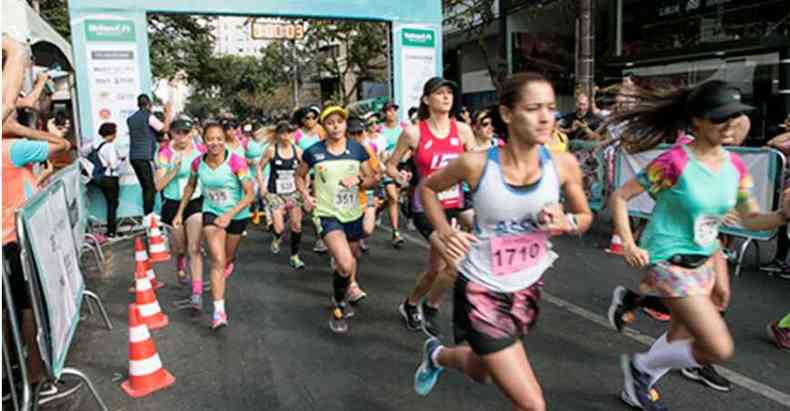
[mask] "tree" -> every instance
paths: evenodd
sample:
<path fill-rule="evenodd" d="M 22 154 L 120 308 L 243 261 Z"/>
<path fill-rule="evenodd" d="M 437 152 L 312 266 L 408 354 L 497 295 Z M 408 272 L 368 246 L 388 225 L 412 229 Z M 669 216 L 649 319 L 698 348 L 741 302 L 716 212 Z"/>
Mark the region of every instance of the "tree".
<path fill-rule="evenodd" d="M 45 20 L 63 37 L 67 40 L 70 40 L 70 20 L 68 10 L 68 4 L 67 0 L 40 0 L 39 3 L 41 17 Z"/>

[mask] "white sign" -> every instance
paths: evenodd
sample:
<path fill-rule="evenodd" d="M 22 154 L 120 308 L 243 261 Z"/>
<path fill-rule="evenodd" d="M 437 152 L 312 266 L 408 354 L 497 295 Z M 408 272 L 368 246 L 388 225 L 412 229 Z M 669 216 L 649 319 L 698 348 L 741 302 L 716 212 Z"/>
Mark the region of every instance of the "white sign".
<path fill-rule="evenodd" d="M 406 108 L 405 112 L 411 107 L 419 107 L 424 84 L 429 79 L 437 75 L 436 64 L 436 46 L 437 42 L 436 31 L 419 26 L 412 27 L 403 26 L 400 33 L 401 57 L 401 68 L 403 97 L 402 106 Z"/>

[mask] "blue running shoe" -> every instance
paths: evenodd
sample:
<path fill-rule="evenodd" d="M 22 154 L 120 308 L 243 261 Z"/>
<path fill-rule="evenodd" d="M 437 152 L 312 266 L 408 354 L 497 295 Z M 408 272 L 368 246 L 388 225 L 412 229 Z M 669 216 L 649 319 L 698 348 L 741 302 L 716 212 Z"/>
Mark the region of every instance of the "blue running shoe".
<path fill-rule="evenodd" d="M 435 385 L 440 375 L 444 368 L 436 366 L 433 362 L 432 357 L 434 352 L 441 347 L 441 343 L 437 338 L 431 337 L 425 341 L 423 348 L 422 361 L 415 374 L 414 381 L 414 387 L 417 394 L 424 396 L 428 395 Z"/>
<path fill-rule="evenodd" d="M 647 411 L 668 411 L 668 409 L 660 400 L 659 393 L 650 386 L 652 376 L 637 369 L 635 366 L 631 355 L 625 354 L 620 357 L 621 368 L 624 374 L 624 388 L 621 394 L 621 398 L 627 405 Z"/>

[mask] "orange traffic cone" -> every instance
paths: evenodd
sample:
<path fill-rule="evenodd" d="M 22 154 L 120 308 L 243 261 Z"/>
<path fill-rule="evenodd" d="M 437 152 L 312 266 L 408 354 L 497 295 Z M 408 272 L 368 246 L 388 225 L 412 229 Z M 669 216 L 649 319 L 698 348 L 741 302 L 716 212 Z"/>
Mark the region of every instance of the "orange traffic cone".
<path fill-rule="evenodd" d="M 154 291 L 148 278 L 145 270 L 136 270 L 135 276 L 136 282 L 135 286 L 136 290 L 135 302 L 140 312 L 142 319 L 148 327 L 152 330 L 158 329 L 168 325 L 169 321 L 167 316 L 162 312 Z"/>
<path fill-rule="evenodd" d="M 146 324 L 142 319 L 137 305 L 129 304 L 129 378 L 121 384 L 121 388 L 130 396 L 134 398 L 141 398 L 154 392 L 168 387 L 175 382 L 175 377 L 162 367 L 161 361 Z"/>
<path fill-rule="evenodd" d="M 154 289 L 158 289 L 165 286 L 164 283 L 157 281 L 155 273 L 152 264 L 149 263 L 147 252 L 146 252 L 144 243 L 141 237 L 135 237 L 135 259 L 136 263 L 135 272 L 142 270 L 145 271 Z M 134 284 L 127 290 L 133 294 L 136 290 Z"/>
<path fill-rule="evenodd" d="M 157 220 L 154 215 L 151 220 L 149 239 L 150 263 L 155 263 L 167 261 L 171 258 L 166 246 L 166 241 L 163 234 L 159 228 Z"/>
<path fill-rule="evenodd" d="M 623 255 L 623 245 L 622 240 L 620 236 L 616 234 L 614 234 L 611 239 L 611 242 L 609 247 L 605 249 L 605 252 L 616 255 Z"/>

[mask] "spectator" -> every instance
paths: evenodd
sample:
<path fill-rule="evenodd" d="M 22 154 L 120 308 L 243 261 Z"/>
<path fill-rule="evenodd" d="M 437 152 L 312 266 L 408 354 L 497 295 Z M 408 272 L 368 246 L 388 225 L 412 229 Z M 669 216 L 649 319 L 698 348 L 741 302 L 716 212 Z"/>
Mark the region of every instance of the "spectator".
<path fill-rule="evenodd" d="M 95 184 L 102 192 L 105 198 L 107 207 L 107 237 L 116 237 L 117 218 L 116 218 L 119 201 L 119 184 L 120 168 L 124 160 L 119 155 L 114 143 L 117 133 L 117 124 L 110 122 L 101 124 L 99 128 L 99 135 L 103 138 L 94 140 L 92 144 L 90 144 L 83 148 L 82 154 L 86 156 L 91 152 L 96 151 L 98 159 L 101 163 L 103 170 L 102 175 L 95 177 L 91 183 Z"/>
<path fill-rule="evenodd" d="M 3 121 L 16 110 L 17 101 L 22 85 L 26 63 L 29 59 L 28 49 L 23 44 L 12 39 L 11 37 L 4 33 L 2 40 L 2 82 L 3 86 L 2 105 L 2 117 Z"/>
<path fill-rule="evenodd" d="M 154 182 L 152 163 L 156 151 L 157 133 L 164 133 L 168 131 L 172 120 L 172 109 L 169 104 L 165 106 L 165 116 L 164 121 L 160 121 L 151 113 L 152 103 L 148 95 L 140 94 L 137 99 L 139 110 L 126 119 L 130 137 L 129 159 L 142 188 L 143 198 L 144 225 L 148 226 L 150 216 L 153 211 L 156 192 Z"/>
<path fill-rule="evenodd" d="M 590 110 L 590 99 L 586 94 L 582 93 L 577 95 L 576 100 L 576 111 L 568 114 L 560 119 L 559 130 L 567 135 L 571 140 L 578 139 L 589 139 L 587 140 L 599 139 L 594 130 L 598 129 L 601 123 L 601 119 Z"/>
<path fill-rule="evenodd" d="M 786 155 L 790 155 L 790 114 L 789 112 L 782 125 L 777 128 L 782 131 L 765 144 L 769 147 L 774 148 L 782 152 Z"/>

